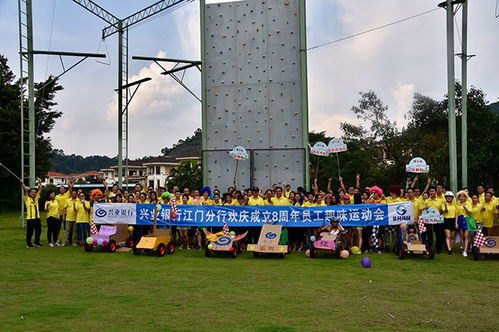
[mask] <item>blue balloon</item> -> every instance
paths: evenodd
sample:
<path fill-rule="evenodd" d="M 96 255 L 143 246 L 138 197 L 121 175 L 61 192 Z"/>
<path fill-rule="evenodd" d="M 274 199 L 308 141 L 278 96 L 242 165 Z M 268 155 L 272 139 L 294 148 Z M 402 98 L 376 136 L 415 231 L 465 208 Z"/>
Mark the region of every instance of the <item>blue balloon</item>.
<path fill-rule="evenodd" d="M 363 257 L 361 260 L 361 265 L 365 268 L 370 268 L 371 266 L 371 260 L 367 257 Z"/>
<path fill-rule="evenodd" d="M 313 243 L 316 239 L 316 237 L 312 235 L 311 237 L 310 235 L 310 239 Z"/>

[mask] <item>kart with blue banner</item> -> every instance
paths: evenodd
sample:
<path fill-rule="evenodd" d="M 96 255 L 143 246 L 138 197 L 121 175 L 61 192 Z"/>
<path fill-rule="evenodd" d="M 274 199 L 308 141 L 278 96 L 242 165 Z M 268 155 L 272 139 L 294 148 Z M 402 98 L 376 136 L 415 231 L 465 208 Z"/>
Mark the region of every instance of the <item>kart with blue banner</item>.
<path fill-rule="evenodd" d="M 245 238 L 248 233 L 248 231 L 240 235 L 236 235 L 235 232 L 229 230 L 228 226 L 225 224 L 222 232 L 212 233 L 205 229 L 204 232 L 205 233 L 207 242 L 209 242 L 205 248 L 205 257 L 211 257 L 214 252 L 229 254 L 231 258 L 236 258 L 238 254 L 242 253 L 244 246 L 241 240 Z"/>

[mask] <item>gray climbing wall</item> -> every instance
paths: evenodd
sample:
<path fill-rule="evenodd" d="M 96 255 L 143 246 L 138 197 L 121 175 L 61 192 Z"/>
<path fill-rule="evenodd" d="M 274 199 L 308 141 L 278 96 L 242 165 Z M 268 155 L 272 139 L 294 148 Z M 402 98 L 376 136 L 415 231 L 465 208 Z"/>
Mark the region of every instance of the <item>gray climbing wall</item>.
<path fill-rule="evenodd" d="M 205 73 L 206 122 L 203 131 L 207 135 L 203 162 L 207 169 L 208 185 L 224 190 L 233 183 L 236 161 L 229 158 L 228 151 L 239 145 L 244 146 L 248 151 L 252 160 L 240 161 L 238 169 L 238 188 L 247 188 L 253 184 L 265 189 L 276 183 L 286 182 L 295 187 L 305 185 L 305 155 L 303 135 L 303 119 L 308 116 L 306 109 L 302 110 L 301 101 L 300 25 L 299 0 L 248 0 L 242 1 L 205 5 L 205 61 L 204 65 Z"/>

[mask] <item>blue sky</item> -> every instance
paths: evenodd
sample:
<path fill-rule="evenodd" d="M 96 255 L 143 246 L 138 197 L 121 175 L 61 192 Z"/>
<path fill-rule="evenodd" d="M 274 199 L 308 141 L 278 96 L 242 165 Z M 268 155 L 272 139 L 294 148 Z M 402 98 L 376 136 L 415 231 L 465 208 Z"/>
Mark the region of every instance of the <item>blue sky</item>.
<path fill-rule="evenodd" d="M 440 99 L 446 93 L 446 67 L 445 12 L 441 10 L 385 29 L 309 51 L 308 58 L 310 126 L 312 130 L 324 130 L 331 135 L 340 135 L 339 122 L 344 121 L 357 122 L 349 109 L 358 99 L 358 92 L 373 89 L 389 107 L 389 115 L 402 127 L 405 122 L 404 116 L 410 108 L 414 91 Z M 64 113 L 51 134 L 54 147 L 62 149 L 67 153 L 86 155 L 100 154 L 114 156 L 117 148 L 116 101 L 117 68 L 116 63 L 117 37 L 112 35 L 106 42 L 110 55 L 110 65 L 100 64 L 90 58 L 62 77 L 60 82 L 66 89 L 57 95 L 57 109 Z M 130 81 L 150 75 L 154 79 L 141 87 L 130 107 L 130 154 L 132 158 L 159 154 L 161 149 L 189 135 L 200 126 L 200 103 L 172 80 L 159 74 L 159 68 L 148 62 L 130 60 Z M 307 0 L 307 37 L 309 47 L 352 34 L 435 8 L 438 1 L 384 0 Z M 53 50 L 97 52 L 104 22 L 69 0 L 34 0 L 35 49 Z M 129 55 L 163 56 L 199 59 L 199 3 L 195 1 L 173 12 L 131 29 L 129 35 Z M 469 1 L 469 53 L 478 54 L 469 63 L 469 83 L 481 88 L 487 93 L 490 103 L 499 99 L 499 20 L 494 16 L 495 0 Z M 18 74 L 17 0 L 0 0 L 0 53 L 8 57 L 11 68 Z M 124 17 L 156 1 L 96 0 L 99 4 L 119 17 Z M 61 70 L 58 58 L 42 56 L 36 56 L 36 80 L 43 80 L 47 74 L 58 74 Z M 186 73 L 186 83 L 199 95 L 200 77 L 196 69 Z M 460 63 L 456 60 L 456 77 L 460 77 Z M 456 32 L 456 54 L 460 51 Z M 51 35 L 51 26 L 54 3 L 53 30 Z M 102 43 L 99 52 L 106 52 Z M 460 13 L 456 18 L 460 27 Z M 75 59 L 67 58 L 67 65 Z"/>

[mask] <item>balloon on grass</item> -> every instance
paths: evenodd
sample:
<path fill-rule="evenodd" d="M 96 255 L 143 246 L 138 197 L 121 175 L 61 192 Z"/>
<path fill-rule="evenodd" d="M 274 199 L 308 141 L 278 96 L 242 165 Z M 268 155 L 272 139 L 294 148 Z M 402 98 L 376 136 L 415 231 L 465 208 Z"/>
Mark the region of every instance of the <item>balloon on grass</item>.
<path fill-rule="evenodd" d="M 371 266 L 371 260 L 367 257 L 363 257 L 361 260 L 361 265 L 365 268 L 370 268 Z"/>
<path fill-rule="evenodd" d="M 91 237 L 87 237 L 86 242 L 89 246 L 90 245 L 93 243 L 93 238 Z"/>
<path fill-rule="evenodd" d="M 342 250 L 341 253 L 341 258 L 345 259 L 349 257 L 349 252 L 346 250 Z"/>
<path fill-rule="evenodd" d="M 355 246 L 352 246 L 351 250 L 353 254 L 356 254 L 360 252 L 360 251 L 359 247 Z"/>

